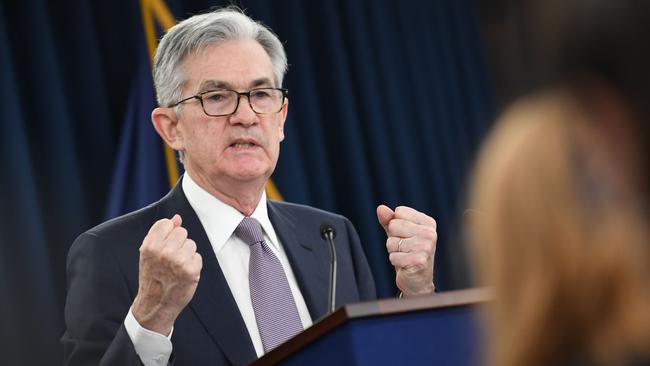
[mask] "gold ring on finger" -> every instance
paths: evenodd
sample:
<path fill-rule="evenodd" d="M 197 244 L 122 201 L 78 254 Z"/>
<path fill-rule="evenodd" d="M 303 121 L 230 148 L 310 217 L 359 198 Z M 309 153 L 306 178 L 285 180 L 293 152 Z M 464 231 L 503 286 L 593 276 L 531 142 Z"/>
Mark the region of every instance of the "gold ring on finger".
<path fill-rule="evenodd" d="M 401 252 L 401 245 L 404 239 L 400 239 L 397 246 L 397 252 Z"/>

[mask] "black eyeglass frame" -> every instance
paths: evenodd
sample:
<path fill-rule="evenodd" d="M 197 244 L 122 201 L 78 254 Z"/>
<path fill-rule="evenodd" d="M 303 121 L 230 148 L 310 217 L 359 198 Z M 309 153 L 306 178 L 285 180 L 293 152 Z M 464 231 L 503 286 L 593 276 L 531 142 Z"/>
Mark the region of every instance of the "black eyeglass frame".
<path fill-rule="evenodd" d="M 253 112 L 259 115 L 264 115 L 277 113 L 281 111 L 285 104 L 285 100 L 290 90 L 282 88 L 276 88 L 266 87 L 264 88 L 257 88 L 244 92 L 240 92 L 230 89 L 214 89 L 202 92 L 192 96 L 183 99 L 167 107 L 169 108 L 173 108 L 191 99 L 197 99 L 201 102 L 202 109 L 206 115 L 213 117 L 229 116 L 235 114 L 238 109 L 241 97 L 242 96 L 246 96 L 249 106 Z M 215 92 L 216 91 L 229 91 L 237 94 L 237 101 L 233 112 L 226 114 L 215 115 L 207 113 L 204 106 L 202 96 L 209 93 Z M 277 111 L 261 113 L 256 111 L 250 100 L 251 93 L 261 90 L 277 90 L 282 92 L 282 98 L 280 107 Z"/>

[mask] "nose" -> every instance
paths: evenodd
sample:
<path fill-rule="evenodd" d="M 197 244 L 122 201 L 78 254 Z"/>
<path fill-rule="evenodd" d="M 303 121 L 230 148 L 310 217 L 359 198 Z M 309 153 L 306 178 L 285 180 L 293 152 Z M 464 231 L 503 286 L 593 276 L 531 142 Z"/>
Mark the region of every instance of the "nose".
<path fill-rule="evenodd" d="M 252 109 L 247 95 L 243 94 L 239 94 L 239 102 L 235 113 L 230 116 L 230 123 L 235 124 L 241 124 L 247 126 L 255 124 L 257 121 L 257 115 Z"/>

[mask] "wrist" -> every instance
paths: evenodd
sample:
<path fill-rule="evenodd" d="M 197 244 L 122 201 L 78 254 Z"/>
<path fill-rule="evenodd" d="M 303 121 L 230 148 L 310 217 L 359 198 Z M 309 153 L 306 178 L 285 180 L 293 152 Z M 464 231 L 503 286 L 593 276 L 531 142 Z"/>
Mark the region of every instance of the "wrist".
<path fill-rule="evenodd" d="M 435 293 L 437 291 L 435 286 L 433 282 L 421 288 L 413 290 L 412 289 L 402 290 L 401 289 L 400 294 L 399 298 L 417 297 L 431 295 Z"/>
<path fill-rule="evenodd" d="M 137 296 L 132 306 L 132 312 L 133 316 L 140 326 L 146 329 L 160 334 L 165 336 L 169 335 L 173 327 L 176 316 L 170 312 L 165 310 L 160 304 L 152 305 L 148 306 L 139 300 Z"/>

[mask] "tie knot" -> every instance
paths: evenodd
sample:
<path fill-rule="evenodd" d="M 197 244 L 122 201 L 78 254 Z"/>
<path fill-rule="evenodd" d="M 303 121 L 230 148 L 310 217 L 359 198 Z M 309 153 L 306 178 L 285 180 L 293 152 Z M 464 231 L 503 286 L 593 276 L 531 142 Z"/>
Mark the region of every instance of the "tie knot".
<path fill-rule="evenodd" d="M 261 226 L 257 220 L 251 217 L 244 217 L 238 226 L 235 230 L 235 234 L 246 243 L 249 245 L 253 245 L 260 242 L 264 241 Z"/>

